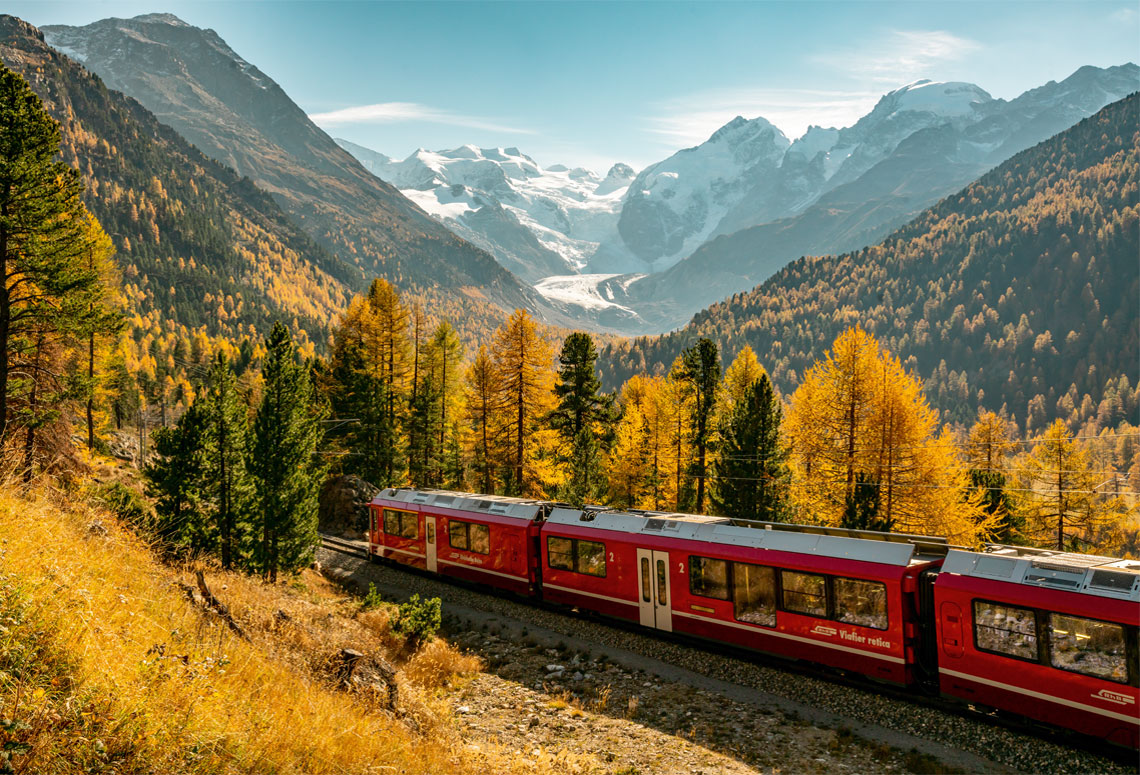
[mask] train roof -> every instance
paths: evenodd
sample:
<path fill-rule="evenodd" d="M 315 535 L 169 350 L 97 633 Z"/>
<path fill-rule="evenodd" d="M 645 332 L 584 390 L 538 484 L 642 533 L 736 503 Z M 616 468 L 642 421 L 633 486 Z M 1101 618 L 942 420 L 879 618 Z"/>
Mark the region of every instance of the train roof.
<path fill-rule="evenodd" d="M 1022 547 L 992 545 L 980 552 L 957 550 L 950 551 L 942 568 L 942 572 L 1038 587 L 1050 588 L 1115 599 L 1140 601 L 1140 561 Z"/>
<path fill-rule="evenodd" d="M 550 523 L 635 534 L 665 536 L 740 547 L 756 548 L 900 566 L 930 561 L 947 553 L 946 541 L 940 538 L 777 523 L 748 522 L 721 517 L 655 512 L 554 508 L 546 521 Z"/>
<path fill-rule="evenodd" d="M 404 488 L 389 488 L 379 493 L 373 501 L 397 502 L 413 506 L 428 506 L 460 510 L 521 519 L 532 521 L 549 502 L 523 498 L 466 493 L 453 491 Z"/>

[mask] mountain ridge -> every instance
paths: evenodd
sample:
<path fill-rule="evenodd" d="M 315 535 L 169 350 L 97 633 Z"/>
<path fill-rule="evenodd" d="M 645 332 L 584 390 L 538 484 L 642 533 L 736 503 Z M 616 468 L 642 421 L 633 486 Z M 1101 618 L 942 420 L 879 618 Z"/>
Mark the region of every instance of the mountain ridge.
<path fill-rule="evenodd" d="M 793 391 L 802 375 L 842 330 L 858 322 L 872 332 L 926 383 L 926 392 L 946 420 L 967 423 L 978 406 L 1006 411 L 1036 431 L 1054 412 L 1070 418 L 1072 427 L 1120 410 L 1111 398 L 1133 389 L 1140 380 L 1135 354 L 1140 347 L 1140 161 L 1140 93 L 1134 93 L 1064 131 L 1020 153 L 927 210 L 874 246 L 836 256 L 803 257 L 785 266 L 765 282 L 698 313 L 684 329 L 659 337 L 647 337 L 606 347 L 599 362 L 607 386 L 617 386 L 632 373 L 667 369 L 681 349 L 702 335 L 717 341 L 726 360 L 748 343 L 785 393 Z"/>
<path fill-rule="evenodd" d="M 458 294 L 487 299 L 505 308 L 542 306 L 541 298 L 497 263 L 491 255 L 454 235 L 393 188 L 371 174 L 316 126 L 273 80 L 242 58 L 212 30 L 201 30 L 171 15 L 146 15 L 129 19 L 106 19 L 81 27 L 45 25 L 45 41 L 79 57 L 111 87 L 134 97 L 210 157 L 232 167 L 270 192 L 293 219 L 317 241 L 368 275 L 380 275 L 402 286 L 445 287 Z"/>

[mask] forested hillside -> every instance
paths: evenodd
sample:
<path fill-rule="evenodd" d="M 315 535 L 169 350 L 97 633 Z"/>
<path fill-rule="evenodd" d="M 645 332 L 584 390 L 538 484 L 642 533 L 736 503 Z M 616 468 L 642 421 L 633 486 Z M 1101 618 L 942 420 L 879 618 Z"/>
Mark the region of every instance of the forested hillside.
<path fill-rule="evenodd" d="M 275 317 L 290 320 L 319 342 L 338 311 L 347 306 L 347 287 L 361 283 L 362 272 L 341 262 L 292 224 L 272 199 L 247 180 L 205 156 L 134 101 L 107 89 L 98 78 L 44 44 L 36 29 L 10 16 L 0 17 L 0 59 L 28 81 L 61 127 L 63 161 L 79 169 L 86 183 L 86 203 L 115 242 L 125 295 L 138 325 L 153 325 L 165 320 L 187 330 L 238 338 L 252 330 L 264 330 Z"/>
<path fill-rule="evenodd" d="M 45 44 L 36 28 L 12 16 L 0 16 L 0 61 L 25 78 L 60 125 L 63 161 L 79 169 L 86 185 L 85 202 L 114 241 L 133 342 L 120 351 L 122 379 L 133 385 L 115 392 L 132 392 L 135 377 L 160 389 L 167 377 L 188 386 L 187 368 L 201 376 L 210 352 L 220 346 L 242 351 L 238 363 L 249 363 L 255 343 L 276 319 L 290 322 L 305 353 L 321 349 L 353 291 L 367 283 L 365 271 L 341 260 L 298 227 L 266 191 L 205 155 L 134 100 L 107 88 L 97 76 Z M 450 315 L 464 340 L 472 342 L 492 331 L 504 313 L 477 287 L 459 293 L 426 287 L 409 289 L 408 298 L 436 315 Z"/>
<path fill-rule="evenodd" d="M 130 95 L 210 157 L 233 168 L 269 193 L 306 233 L 366 277 L 382 276 L 405 290 L 445 288 L 458 298 L 488 299 L 505 308 L 531 305 L 540 301 L 488 253 L 451 233 L 391 186 L 370 173 L 315 124 L 272 79 L 235 53 L 213 30 L 201 30 L 169 14 L 150 14 L 130 19 L 105 19 L 85 27 L 51 27 L 44 30 L 52 41 L 82 54 L 84 64 L 117 90 Z"/>
<path fill-rule="evenodd" d="M 876 246 L 837 256 L 809 257 L 793 262 L 762 285 L 699 313 L 685 328 L 668 335 L 612 344 L 601 356 L 603 379 L 614 388 L 636 373 L 666 370 L 685 346 L 702 336 L 714 339 L 729 359 L 746 344 L 754 349 L 781 389 L 790 394 L 841 331 L 857 322 L 903 359 L 905 366 L 925 380 L 925 391 L 945 420 L 969 421 L 980 407 L 1007 411 L 1028 431 L 1039 431 L 1055 416 L 1077 427 L 1090 422 L 1098 429 L 1135 416 L 1140 344 L 1140 287 L 1138 223 L 1138 96 L 1134 94 L 1049 140 L 1018 155 L 929 210 Z"/>

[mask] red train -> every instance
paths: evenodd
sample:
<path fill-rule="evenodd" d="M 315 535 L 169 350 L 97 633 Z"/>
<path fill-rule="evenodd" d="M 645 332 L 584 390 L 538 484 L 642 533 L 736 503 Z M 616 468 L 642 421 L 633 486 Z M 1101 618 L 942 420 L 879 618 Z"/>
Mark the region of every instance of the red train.
<path fill-rule="evenodd" d="M 748 523 L 717 517 L 595 508 L 575 509 L 553 502 L 439 491 L 388 488 L 371 503 L 370 546 L 371 556 L 664 630 L 784 657 L 804 660 L 985 708 L 994 708 L 1133 748 L 1140 748 L 1140 662 L 1137 637 L 1140 616 L 1140 562 L 995 545 L 981 552 L 957 550 L 938 538 L 769 523 Z"/>

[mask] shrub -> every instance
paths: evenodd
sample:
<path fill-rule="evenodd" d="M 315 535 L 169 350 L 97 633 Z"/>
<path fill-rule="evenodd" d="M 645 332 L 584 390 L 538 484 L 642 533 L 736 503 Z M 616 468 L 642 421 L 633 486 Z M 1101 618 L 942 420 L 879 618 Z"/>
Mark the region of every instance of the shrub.
<path fill-rule="evenodd" d="M 148 531 L 154 528 L 154 512 L 152 507 L 139 492 L 119 482 L 114 481 L 92 485 L 91 491 L 92 499 L 128 524 L 140 530 Z"/>
<path fill-rule="evenodd" d="M 430 598 L 421 600 L 419 594 L 414 594 L 407 603 L 401 604 L 398 609 L 399 614 L 396 626 L 396 631 L 405 636 L 407 648 L 411 651 L 417 650 L 420 645 L 434 636 L 441 626 L 441 602 L 439 598 Z"/>
<path fill-rule="evenodd" d="M 368 590 L 366 594 L 362 599 L 360 603 L 361 611 L 368 611 L 378 609 L 382 603 L 382 596 L 377 590 L 374 583 L 370 582 Z"/>

